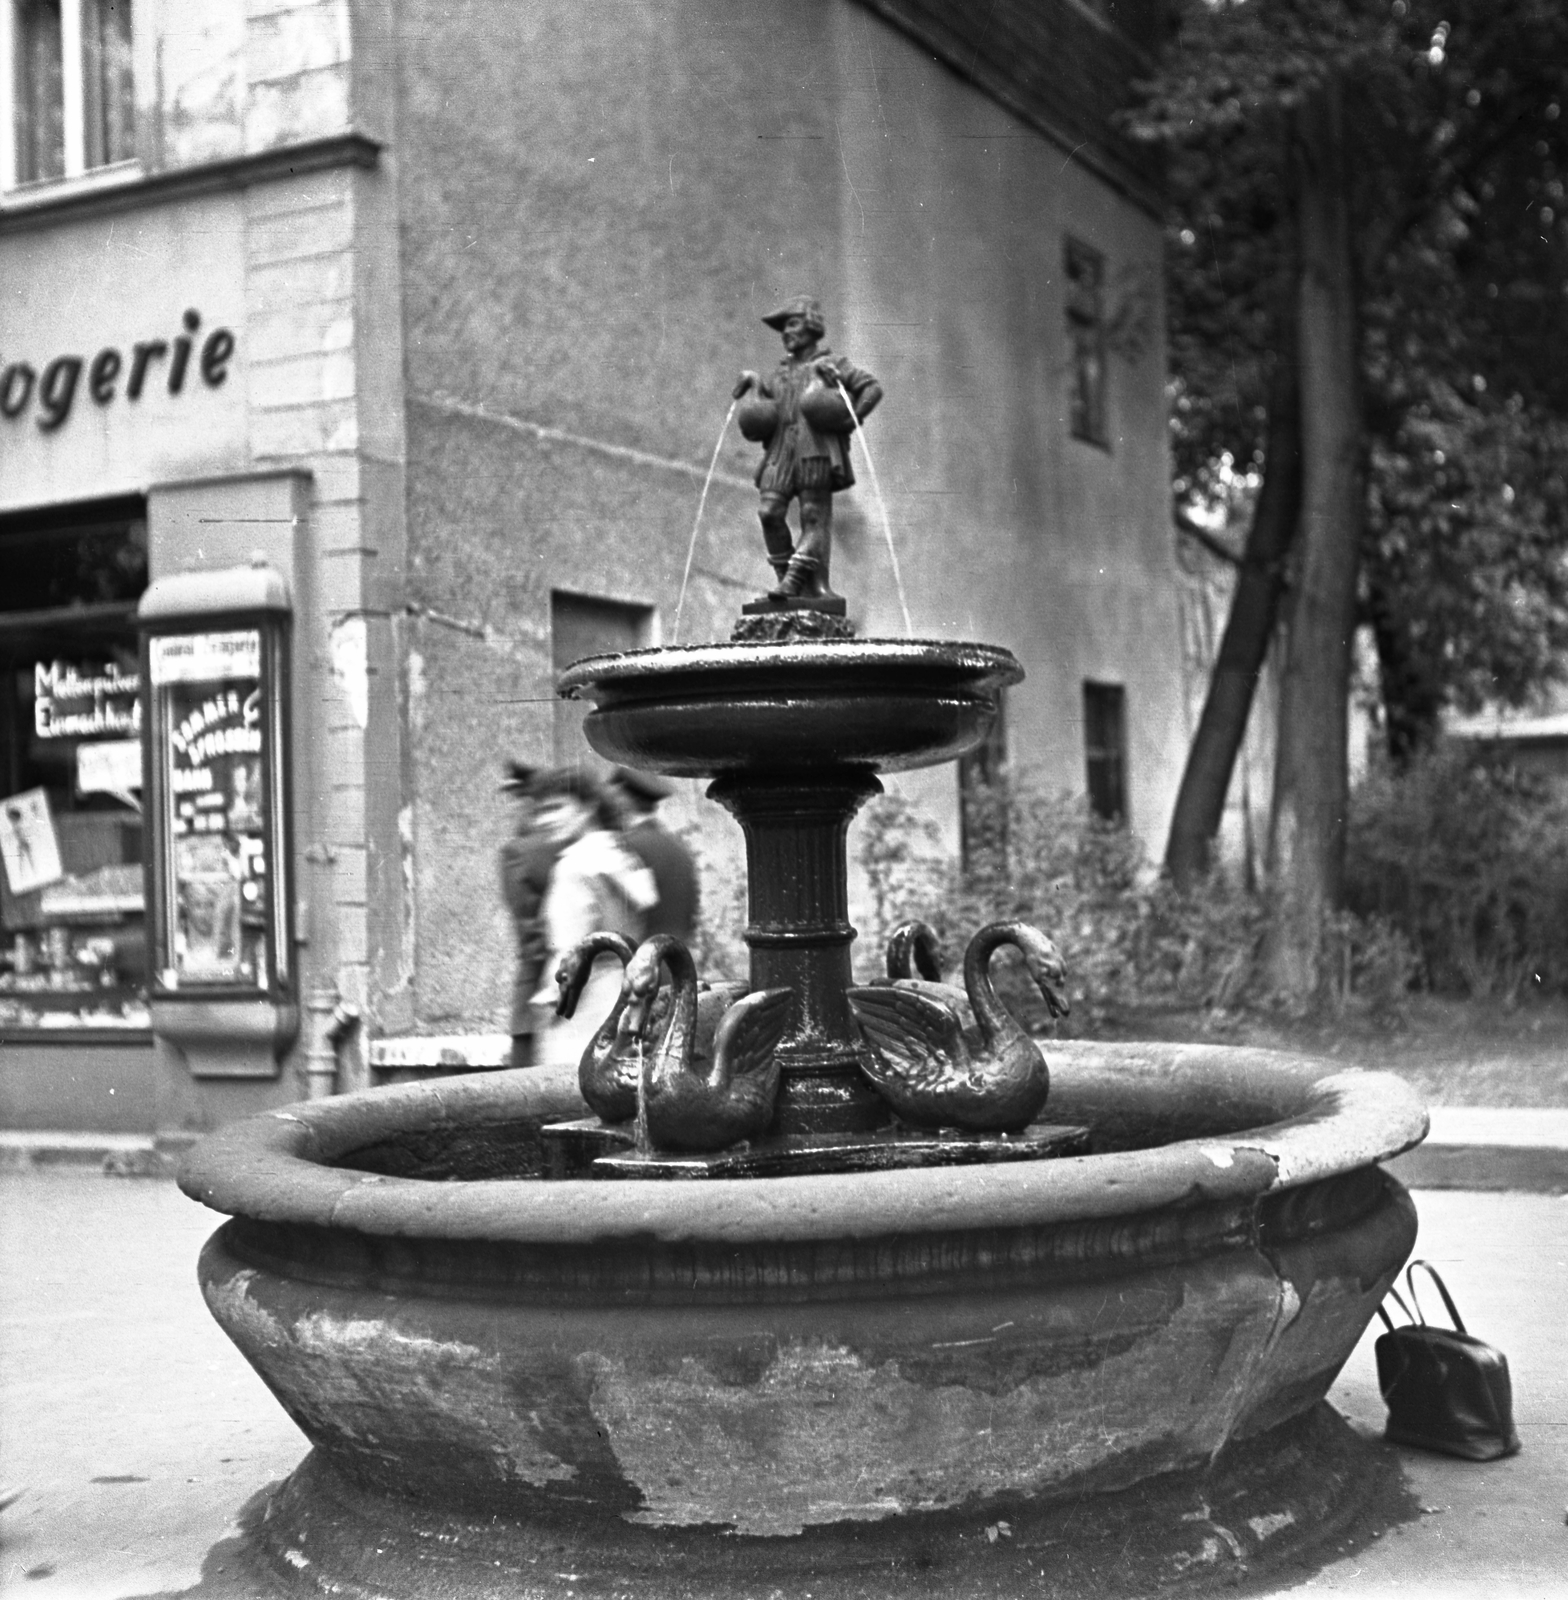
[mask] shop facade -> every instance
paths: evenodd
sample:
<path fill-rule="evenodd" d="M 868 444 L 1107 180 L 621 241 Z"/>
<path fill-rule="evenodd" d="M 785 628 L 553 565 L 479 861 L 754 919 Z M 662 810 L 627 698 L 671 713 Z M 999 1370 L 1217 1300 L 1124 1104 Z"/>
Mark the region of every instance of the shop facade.
<path fill-rule="evenodd" d="M 803 289 L 824 303 L 830 345 L 875 372 L 889 395 L 867 436 L 875 477 L 839 500 L 836 578 L 865 633 L 904 631 L 883 526 L 893 529 L 913 631 L 1006 644 L 1029 669 L 990 761 L 1011 761 L 1156 835 L 1175 789 L 1185 732 L 1166 464 L 1157 180 L 1111 133 L 1107 108 L 1140 59 L 1115 20 L 1079 4 L 1001 9 L 1021 30 L 1011 54 L 970 48 L 966 8 L 817 1 L 788 10 L 745 0 L 670 5 L 366 8 L 325 0 L 268 9 L 215 0 L 194 29 L 147 0 L 115 35 L 94 0 L 15 1 L 5 50 L 48 49 L 59 13 L 63 130 L 13 89 L 0 168 L 0 640 L 7 693 L 0 719 L 6 882 L 0 906 L 0 1125 L 182 1133 L 292 1098 L 370 1082 L 373 1062 L 423 1061 L 419 1041 L 503 1030 L 513 948 L 493 866 L 507 824 L 500 763 L 585 760 L 576 710 L 552 702 L 554 674 L 581 653 L 685 638 L 720 637 L 764 578 L 750 445 L 719 432 L 736 370 L 778 359 L 763 313 Z M 951 771 L 911 779 L 907 792 L 957 838 L 959 797 Z M 691 788 L 671 808 L 720 852 L 734 827 Z"/>

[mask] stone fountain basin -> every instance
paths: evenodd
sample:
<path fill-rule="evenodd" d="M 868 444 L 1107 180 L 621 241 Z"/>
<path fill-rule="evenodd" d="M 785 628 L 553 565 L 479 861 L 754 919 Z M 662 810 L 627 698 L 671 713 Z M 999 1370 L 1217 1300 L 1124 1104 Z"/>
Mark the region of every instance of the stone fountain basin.
<path fill-rule="evenodd" d="M 790 770 L 858 766 L 884 771 L 908 770 L 955 758 L 978 743 L 996 717 L 999 690 L 1023 679 L 1023 669 L 1009 651 L 972 643 L 853 639 L 772 645 L 718 644 L 655 649 L 586 658 L 567 669 L 557 685 L 562 695 L 594 700 L 584 731 L 596 751 L 616 762 L 679 776 L 712 776 L 744 769 Z"/>
<path fill-rule="evenodd" d="M 189 1154 L 179 1177 L 184 1192 L 231 1217 L 207 1243 L 198 1270 L 209 1308 L 334 1471 L 362 1491 L 538 1524 L 587 1509 L 656 1528 L 718 1524 L 753 1535 L 789 1535 L 814 1526 L 1110 1488 L 1211 1459 L 1221 1447 L 1302 1413 L 1324 1395 L 1413 1246 L 1417 1221 L 1407 1193 L 1376 1163 L 1421 1141 L 1426 1112 L 1402 1080 L 1279 1053 L 1202 1045 L 1054 1044 L 1050 1118 L 1091 1127 L 1097 1154 L 1048 1162 L 722 1182 L 541 1181 L 540 1123 L 583 1112 L 570 1073 L 502 1072 L 375 1090 L 263 1114 L 209 1136 Z"/>

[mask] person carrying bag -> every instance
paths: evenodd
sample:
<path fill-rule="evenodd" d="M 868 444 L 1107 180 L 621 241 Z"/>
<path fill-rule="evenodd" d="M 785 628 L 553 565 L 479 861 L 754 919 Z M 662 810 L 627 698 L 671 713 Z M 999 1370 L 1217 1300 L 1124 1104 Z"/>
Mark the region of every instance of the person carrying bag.
<path fill-rule="evenodd" d="M 1378 1312 L 1388 1330 L 1376 1340 L 1375 1351 L 1380 1390 L 1390 1413 L 1385 1435 L 1389 1441 L 1445 1453 L 1474 1461 L 1489 1461 L 1517 1453 L 1522 1447 L 1512 1419 L 1512 1393 L 1505 1354 L 1467 1332 L 1448 1289 L 1430 1262 L 1416 1261 L 1407 1269 L 1406 1282 L 1415 1315 L 1394 1287 L 1389 1292 L 1409 1321 L 1397 1328 L 1382 1305 Z M 1416 1295 L 1414 1271 L 1423 1267 L 1437 1288 L 1454 1325 L 1452 1330 L 1426 1324 Z"/>

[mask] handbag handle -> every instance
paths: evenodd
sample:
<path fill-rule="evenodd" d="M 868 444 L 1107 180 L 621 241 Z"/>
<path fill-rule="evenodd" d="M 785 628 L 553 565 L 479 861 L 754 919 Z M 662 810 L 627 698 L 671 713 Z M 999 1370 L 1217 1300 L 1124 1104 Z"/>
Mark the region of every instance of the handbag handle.
<path fill-rule="evenodd" d="M 1429 1262 L 1421 1260 L 1412 1263 L 1407 1270 L 1406 1279 L 1412 1302 L 1415 1306 L 1421 1324 L 1426 1326 L 1426 1320 L 1420 1307 L 1416 1292 L 1413 1274 L 1417 1267 L 1424 1268 L 1437 1288 L 1454 1325 L 1456 1331 L 1464 1335 L 1467 1331 L 1454 1302 L 1442 1279 Z"/>
<path fill-rule="evenodd" d="M 1391 1297 L 1402 1311 L 1410 1324 L 1415 1325 L 1416 1319 L 1394 1284 L 1390 1284 L 1385 1297 Z M 1384 1305 L 1381 1301 L 1376 1311 L 1390 1333 L 1395 1332 L 1395 1325 L 1385 1309 Z"/>

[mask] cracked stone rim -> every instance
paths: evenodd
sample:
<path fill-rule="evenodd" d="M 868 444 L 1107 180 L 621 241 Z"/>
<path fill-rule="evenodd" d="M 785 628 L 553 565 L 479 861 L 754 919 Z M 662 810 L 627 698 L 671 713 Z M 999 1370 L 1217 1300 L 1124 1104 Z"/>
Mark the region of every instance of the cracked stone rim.
<path fill-rule="evenodd" d="M 1174 1142 L 1045 1163 L 686 1184 L 498 1179 L 441 1182 L 384 1176 L 330 1164 L 389 1136 L 507 1120 L 584 1114 L 572 1069 L 489 1072 L 298 1105 L 247 1119 L 210 1135 L 189 1152 L 178 1175 L 184 1193 L 220 1212 L 275 1222 L 347 1227 L 374 1234 L 564 1243 L 639 1237 L 740 1242 L 884 1234 L 921 1229 L 1026 1225 L 1125 1214 L 1183 1202 L 1257 1196 L 1387 1159 L 1419 1143 L 1428 1129 L 1425 1109 L 1404 1080 L 1284 1053 L 1223 1046 L 1062 1042 L 1051 1045 L 1053 1119 L 1113 1126 L 1134 1116 L 1169 1117 Z"/>

